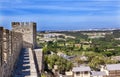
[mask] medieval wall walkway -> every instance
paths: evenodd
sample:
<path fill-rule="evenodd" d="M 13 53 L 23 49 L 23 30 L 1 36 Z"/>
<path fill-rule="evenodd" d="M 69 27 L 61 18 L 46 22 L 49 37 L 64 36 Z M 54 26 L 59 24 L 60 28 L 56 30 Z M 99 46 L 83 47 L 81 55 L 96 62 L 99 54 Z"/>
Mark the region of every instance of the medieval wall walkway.
<path fill-rule="evenodd" d="M 17 64 L 15 68 L 13 77 L 37 77 L 37 72 L 35 66 L 35 62 L 34 61 L 32 52 L 31 48 L 25 48 L 27 49 L 22 49 L 22 50 L 19 57 Z"/>

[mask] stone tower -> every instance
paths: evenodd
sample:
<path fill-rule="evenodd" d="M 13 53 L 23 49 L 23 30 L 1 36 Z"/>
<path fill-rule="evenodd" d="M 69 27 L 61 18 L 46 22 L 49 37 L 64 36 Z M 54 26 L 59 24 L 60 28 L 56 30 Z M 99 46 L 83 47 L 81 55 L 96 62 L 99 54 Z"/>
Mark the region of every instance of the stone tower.
<path fill-rule="evenodd" d="M 36 46 L 36 23 L 32 22 L 12 22 L 12 31 L 22 33 L 23 37 L 23 48 L 35 48 Z"/>

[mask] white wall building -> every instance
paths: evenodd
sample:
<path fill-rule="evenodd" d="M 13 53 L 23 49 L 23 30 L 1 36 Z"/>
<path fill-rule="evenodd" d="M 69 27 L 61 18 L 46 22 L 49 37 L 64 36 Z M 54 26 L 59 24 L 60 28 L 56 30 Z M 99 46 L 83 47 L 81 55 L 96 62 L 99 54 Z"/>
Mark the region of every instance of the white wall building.
<path fill-rule="evenodd" d="M 89 66 L 78 66 L 80 67 L 75 67 L 72 69 L 73 73 L 73 77 L 90 77 L 90 72 L 91 70 Z"/>

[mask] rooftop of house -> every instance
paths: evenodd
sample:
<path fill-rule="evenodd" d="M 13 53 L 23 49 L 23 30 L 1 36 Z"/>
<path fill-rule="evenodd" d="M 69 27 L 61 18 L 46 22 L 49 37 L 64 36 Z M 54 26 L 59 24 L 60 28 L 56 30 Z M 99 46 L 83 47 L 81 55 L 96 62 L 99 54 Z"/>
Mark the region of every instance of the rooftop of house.
<path fill-rule="evenodd" d="M 72 71 L 74 72 L 78 72 L 87 71 L 91 71 L 90 67 L 88 66 L 80 66 L 78 67 L 73 67 Z"/>
<path fill-rule="evenodd" d="M 94 76 L 105 76 L 107 74 L 103 71 L 91 71 L 91 75 Z"/>
<path fill-rule="evenodd" d="M 107 70 L 120 70 L 120 64 L 107 64 L 106 67 Z"/>
<path fill-rule="evenodd" d="M 120 56 L 112 56 L 112 58 L 110 59 L 120 61 Z"/>

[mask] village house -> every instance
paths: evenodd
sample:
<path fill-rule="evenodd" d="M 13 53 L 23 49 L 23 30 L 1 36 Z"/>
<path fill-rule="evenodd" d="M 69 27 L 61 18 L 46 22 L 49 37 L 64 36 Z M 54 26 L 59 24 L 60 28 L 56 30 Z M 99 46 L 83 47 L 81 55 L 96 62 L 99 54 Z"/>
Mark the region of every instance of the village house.
<path fill-rule="evenodd" d="M 107 76 L 104 77 L 120 77 L 120 64 L 108 64 L 104 66 L 102 66 L 101 71 L 105 71 L 107 75 Z"/>
<path fill-rule="evenodd" d="M 105 77 L 106 76 L 106 72 L 102 71 L 91 71 L 91 77 Z"/>
<path fill-rule="evenodd" d="M 120 56 L 113 56 L 112 55 L 111 60 L 120 61 Z"/>
<path fill-rule="evenodd" d="M 72 72 L 73 70 L 73 77 L 90 77 L 90 72 L 91 70 L 89 66 L 80 66 L 78 67 L 73 67 Z"/>

